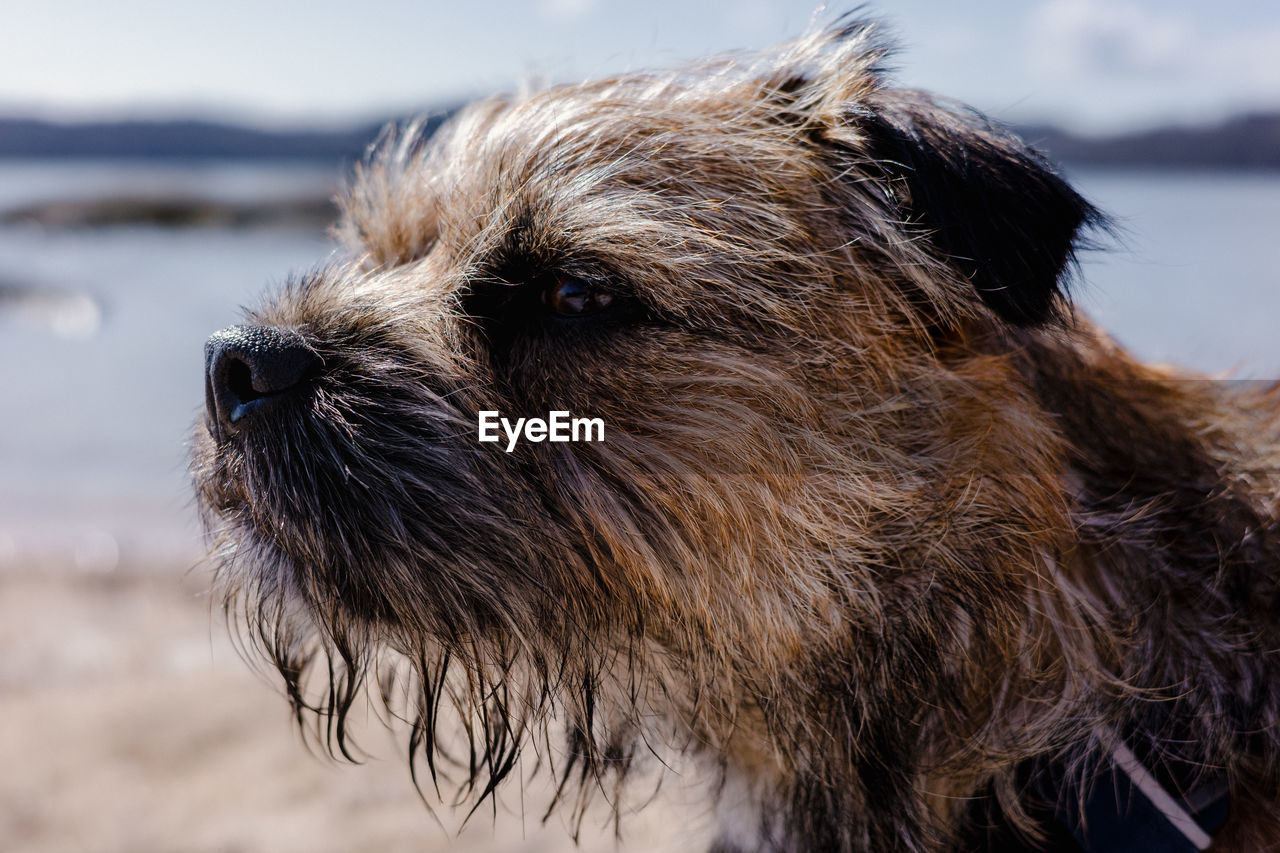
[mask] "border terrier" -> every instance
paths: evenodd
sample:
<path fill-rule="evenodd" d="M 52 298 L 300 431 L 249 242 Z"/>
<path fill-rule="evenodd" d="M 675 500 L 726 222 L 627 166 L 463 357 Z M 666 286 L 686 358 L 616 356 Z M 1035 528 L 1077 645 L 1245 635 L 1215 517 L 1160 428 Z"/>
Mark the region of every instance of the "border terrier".
<path fill-rule="evenodd" d="M 1280 774 L 1280 552 L 1276 391 L 1207 381 L 1140 364 L 1072 309 L 1066 287 L 1080 243 L 1106 221 L 1027 145 L 972 112 L 886 81 L 884 44 L 871 25 L 847 20 L 769 51 L 477 102 L 429 138 L 414 124 L 383 136 L 341 197 L 344 250 L 207 343 L 207 415 L 194 443 L 193 478 L 228 607 L 279 670 L 300 718 L 309 711 L 345 752 L 347 715 L 366 683 L 408 702 L 410 753 L 436 773 L 458 766 L 477 804 L 513 773 L 520 750 L 564 730 L 559 793 L 623 781 L 652 742 L 703 757 L 718 776 L 719 851 L 842 851 L 1258 849 L 1276 841 Z M 571 440 L 574 420 L 600 423 L 598 440 Z"/>

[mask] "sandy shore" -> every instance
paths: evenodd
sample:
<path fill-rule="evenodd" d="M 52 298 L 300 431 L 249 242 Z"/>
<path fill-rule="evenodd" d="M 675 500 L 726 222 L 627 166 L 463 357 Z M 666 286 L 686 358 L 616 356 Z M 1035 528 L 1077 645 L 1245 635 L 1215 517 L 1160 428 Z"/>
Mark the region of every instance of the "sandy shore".
<path fill-rule="evenodd" d="M 273 684 L 251 672 L 233 650 L 219 615 L 212 614 L 203 578 L 176 573 L 120 571 L 98 575 L 68 572 L 0 574 L 0 791 L 0 851 L 245 851 L 554 851 L 575 849 L 562 823 L 539 824 L 539 790 L 526 791 L 524 820 L 516 810 L 479 816 L 459 835 L 456 816 L 442 806 L 435 809 L 446 828 L 436 823 L 414 793 L 399 746 L 387 731 L 372 729 L 360 742 L 374 756 L 363 766 L 342 765 L 309 753 L 291 724 L 286 704 Z M 660 805 L 624 822 L 624 843 L 619 845 L 602 816 L 588 822 L 581 851 L 690 849 L 701 836 L 676 809 Z"/>

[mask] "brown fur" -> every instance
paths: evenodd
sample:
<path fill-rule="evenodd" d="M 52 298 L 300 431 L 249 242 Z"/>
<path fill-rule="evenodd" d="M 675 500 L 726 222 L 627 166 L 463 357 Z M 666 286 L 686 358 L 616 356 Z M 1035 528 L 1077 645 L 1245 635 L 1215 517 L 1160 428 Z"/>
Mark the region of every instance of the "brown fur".
<path fill-rule="evenodd" d="M 346 256 L 298 280 L 251 315 L 251 322 L 300 330 L 326 367 L 286 412 L 220 441 L 198 430 L 193 473 L 228 596 L 283 673 L 299 712 L 315 706 L 341 745 L 345 715 L 364 676 L 382 672 L 384 693 L 408 696 L 416 723 L 412 747 L 436 770 L 456 760 L 480 800 L 508 773 L 521 744 L 555 715 L 566 721 L 573 752 L 564 780 L 624 777 L 647 737 L 710 756 L 756 812 L 726 829 L 723 845 L 765 850 L 945 850 L 992 845 L 981 827 L 994 820 L 1034 839 L 1053 800 L 1036 781 L 1049 765 L 1089 779 L 1117 732 L 1173 767 L 1222 775 L 1234 789 L 1231 849 L 1256 849 L 1275 836 L 1280 678 L 1275 394 L 1269 389 L 1194 380 L 1140 365 L 1070 309 L 1058 290 L 1079 233 L 1098 215 L 1019 142 L 971 115 L 885 84 L 871 28 L 853 23 L 765 53 L 482 102 L 467 109 L 427 142 L 411 127 L 384 140 L 344 199 Z M 605 419 L 604 443 L 495 445 L 476 442 L 477 410 L 536 416 L 554 408 Z M 549 317 L 536 295 L 564 274 L 600 284 L 615 306 L 592 318 Z M 441 699 L 469 721 L 471 756 L 441 755 Z"/>

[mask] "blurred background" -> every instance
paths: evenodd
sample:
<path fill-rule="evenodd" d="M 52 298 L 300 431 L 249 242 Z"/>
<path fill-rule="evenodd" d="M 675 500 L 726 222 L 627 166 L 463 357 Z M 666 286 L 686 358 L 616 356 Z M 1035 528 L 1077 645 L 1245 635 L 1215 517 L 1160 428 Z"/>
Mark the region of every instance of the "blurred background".
<path fill-rule="evenodd" d="M 273 685 L 237 660 L 213 602 L 185 473 L 186 438 L 202 406 L 202 343 L 266 289 L 329 255 L 330 196 L 383 122 L 419 114 L 445 115 L 470 98 L 515 87 L 530 76 L 562 83 L 790 38 L 846 9 L 819 10 L 812 0 L 730 0 L 714 4 L 567 0 L 462 4 L 405 0 L 185 3 L 50 0 L 7 9 L 0 39 L 0 634 L 0 850 L 558 850 L 569 845 L 566 829 L 527 805 L 478 817 L 456 843 L 447 808 L 435 824 L 414 793 L 393 739 L 374 727 L 368 767 L 335 766 L 304 751 Z M 1280 377 L 1280 5 L 1246 0 L 981 0 L 889 0 L 868 8 L 897 34 L 897 81 L 949 95 L 1011 125 L 1055 159 L 1086 196 L 1114 216 L 1123 231 L 1118 244 L 1085 256 L 1078 302 L 1140 356 L 1225 376 Z M 683 819 L 624 822 L 626 849 L 652 849 L 673 836 L 682 849 L 695 831 Z M 585 849 L 614 849 L 612 826 L 589 820 Z"/>

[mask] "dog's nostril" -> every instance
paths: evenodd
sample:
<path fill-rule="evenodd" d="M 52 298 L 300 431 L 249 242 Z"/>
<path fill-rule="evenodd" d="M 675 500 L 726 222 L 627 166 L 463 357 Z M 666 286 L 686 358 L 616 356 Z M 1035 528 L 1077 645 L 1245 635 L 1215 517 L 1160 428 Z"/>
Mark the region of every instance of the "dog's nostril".
<path fill-rule="evenodd" d="M 272 401 L 281 399 L 306 383 L 321 367 L 323 361 L 296 331 L 274 327 L 236 326 L 216 332 L 206 343 L 206 402 L 211 426 L 216 430 L 233 432 L 244 418 L 261 411 Z"/>
<path fill-rule="evenodd" d="M 225 379 L 227 388 L 242 404 L 261 398 L 264 394 L 253 387 L 252 380 L 252 368 L 245 362 L 233 357 L 227 365 Z"/>

